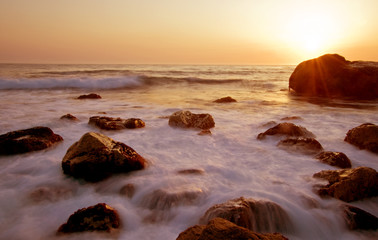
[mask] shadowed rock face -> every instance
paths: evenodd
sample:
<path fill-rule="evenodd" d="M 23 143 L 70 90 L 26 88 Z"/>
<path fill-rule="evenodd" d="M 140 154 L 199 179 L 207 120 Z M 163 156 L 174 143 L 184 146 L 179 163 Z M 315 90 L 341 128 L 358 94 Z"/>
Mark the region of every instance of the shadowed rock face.
<path fill-rule="evenodd" d="M 345 60 L 345 58 L 336 54 L 327 54 L 317 58 L 302 62 L 296 67 L 289 80 L 289 89 L 294 90 L 296 94 L 312 97 L 350 98 L 359 99 L 378 99 L 378 63 L 374 62 L 368 62 L 360 61 L 352 62 Z"/>
<path fill-rule="evenodd" d="M 120 227 L 120 219 L 118 214 L 116 210 L 104 203 L 100 203 L 96 205 L 86 208 L 80 209 L 70 216 L 67 222 L 59 227 L 58 232 L 59 234 L 64 233 L 68 233 L 88 231 L 104 231 L 109 232 Z"/>
<path fill-rule="evenodd" d="M 80 140 L 72 145 L 68 150 L 62 161 L 62 166 L 64 173 L 79 178 L 84 178 L 85 180 L 95 182 L 103 179 L 114 173 L 128 172 L 130 171 L 143 169 L 146 165 L 146 160 L 142 157 L 130 147 L 120 142 L 117 142 L 110 138 L 99 133 L 89 132 L 82 136 Z"/>
<path fill-rule="evenodd" d="M 259 201 L 252 199 L 246 199 L 242 197 L 240 198 L 231 200 L 224 203 L 215 205 L 209 209 L 201 219 L 199 224 L 207 224 L 211 220 L 218 217 L 222 218 L 234 223 L 239 226 L 258 232 L 289 232 L 292 228 L 292 223 L 288 215 L 282 207 L 275 203 L 267 201 Z"/>
<path fill-rule="evenodd" d="M 315 178 L 322 178 L 328 180 L 330 184 L 320 187 L 318 190 L 319 195 L 323 196 L 327 195 L 347 202 L 356 201 L 365 198 L 378 196 L 378 173 L 374 169 L 366 167 L 359 167 L 354 169 L 332 170 L 325 170 L 315 174 L 314 175 Z"/>
<path fill-rule="evenodd" d="M 54 133 L 50 128 L 46 127 L 35 127 L 28 129 L 15 131 L 6 133 L 7 134 L 0 135 L 0 155 L 7 155 L 24 153 L 34 151 L 45 149 L 49 147 L 58 142 L 63 141 L 62 137 Z"/>
<path fill-rule="evenodd" d="M 316 155 L 316 160 L 317 158 L 320 162 L 341 168 L 351 168 L 351 162 L 350 160 L 344 153 L 340 152 L 334 152 L 327 151 L 323 152 L 319 153 L 321 154 Z"/>
<path fill-rule="evenodd" d="M 344 219 L 349 229 L 354 230 L 362 229 L 363 230 L 377 230 L 378 228 L 378 218 L 375 216 L 363 210 L 353 206 L 349 205 L 344 205 L 343 207 Z"/>
<path fill-rule="evenodd" d="M 102 129 L 109 130 L 115 130 L 126 129 L 126 128 L 130 129 L 137 128 L 141 128 L 145 127 L 145 123 L 140 119 L 134 118 L 126 119 L 107 117 L 94 116 L 90 118 L 88 123 L 96 126 Z"/>
<path fill-rule="evenodd" d="M 171 126 L 185 128 L 191 128 L 208 129 L 212 128 L 216 125 L 215 124 L 213 117 L 209 114 L 194 114 L 189 111 L 180 111 L 173 113 L 169 118 L 169 125 Z"/>
<path fill-rule="evenodd" d="M 206 225 L 196 225 L 189 228 L 180 234 L 176 240 L 228 240 L 232 239 L 243 240 L 262 240 L 260 239 L 269 240 L 288 240 L 284 236 L 278 233 L 269 234 L 264 234 L 253 232 L 245 228 L 238 226 L 231 222 L 221 218 L 215 218 Z"/>
<path fill-rule="evenodd" d="M 273 127 L 269 129 L 263 133 L 258 134 L 257 139 L 261 140 L 270 135 L 277 135 L 293 137 L 307 137 L 314 138 L 315 136 L 312 132 L 308 131 L 305 127 L 298 126 L 292 123 L 284 122 L 285 123 L 280 123 Z"/>
<path fill-rule="evenodd" d="M 361 149 L 366 149 L 371 151 L 375 153 L 378 153 L 378 126 L 374 124 L 369 123 L 365 123 L 348 131 L 348 132 L 344 140 L 345 141 L 354 145 L 360 148 Z"/>

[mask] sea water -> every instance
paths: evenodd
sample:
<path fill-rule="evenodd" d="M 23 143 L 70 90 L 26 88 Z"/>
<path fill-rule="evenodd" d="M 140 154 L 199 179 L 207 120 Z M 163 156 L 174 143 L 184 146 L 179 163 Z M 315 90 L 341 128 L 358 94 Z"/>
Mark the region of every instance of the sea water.
<path fill-rule="evenodd" d="M 291 95 L 288 90 L 288 79 L 296 66 L 193 66 L 147 65 L 23 65 L 1 64 L 0 69 L 0 133 L 44 125 L 63 137 L 64 141 L 46 150 L 17 155 L 0 157 L 0 239 L 176 239 L 180 232 L 196 224 L 207 209 L 216 204 L 240 197 L 268 200 L 276 203 L 286 210 L 294 225 L 292 230 L 283 234 L 290 239 L 373 239 L 378 237 L 377 232 L 348 231 L 340 210 L 341 201 L 329 198 L 322 199 L 315 192 L 312 186 L 326 182 L 311 178 L 315 172 L 336 168 L 319 162 L 311 156 L 286 151 L 276 147 L 278 139 L 273 137 L 262 141 L 256 139 L 257 135 L 277 123 L 288 121 L 304 127 L 313 132 L 325 150 L 344 152 L 351 160 L 353 167 L 366 166 L 378 170 L 378 158 L 376 154 L 355 147 L 343 141 L 348 130 L 363 123 L 378 123 L 378 102 L 355 102 L 336 100 L 305 99 Z M 149 162 L 147 169 L 126 174 L 116 175 L 97 183 L 88 183 L 64 175 L 60 164 L 68 148 L 87 132 L 99 132 L 130 146 Z M 104 202 L 118 210 L 123 226 L 117 235 L 96 233 L 74 234 L 56 237 L 56 231 L 76 210 Z M 201 197 L 192 203 L 181 204 L 164 209 L 154 221 L 148 220 L 156 211 L 145 206 L 153 192 L 159 189 L 177 191 L 188 189 L 201 192 Z M 210 113 L 216 122 L 211 135 L 198 135 L 199 130 L 171 128 L 166 117 L 179 110 L 188 110 L 194 113 Z M 142 119 L 146 124 L 145 128 L 129 130 L 110 131 L 102 130 L 88 124 L 89 117 L 100 116 Z M 349 203 L 378 216 L 378 198 Z M 127 184 L 133 184 L 137 190 L 132 199 L 120 194 L 120 189 Z M 102 99 L 78 100 L 77 96 L 94 92 L 101 95 Z M 57 193 L 40 197 L 36 193 L 41 189 L 62 189 Z M 221 104 L 212 101 L 227 96 L 233 97 L 238 102 Z M 205 174 L 178 174 L 179 170 L 196 169 L 202 170 Z M 72 122 L 59 118 L 69 112 L 80 120 Z M 281 120 L 293 116 L 301 117 L 293 120 Z"/>

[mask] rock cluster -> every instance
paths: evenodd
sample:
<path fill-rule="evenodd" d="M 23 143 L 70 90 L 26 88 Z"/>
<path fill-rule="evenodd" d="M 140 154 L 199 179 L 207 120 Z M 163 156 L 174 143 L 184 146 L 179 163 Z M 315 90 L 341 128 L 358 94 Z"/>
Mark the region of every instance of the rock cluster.
<path fill-rule="evenodd" d="M 126 119 L 116 118 L 101 116 L 94 116 L 90 118 L 88 123 L 96 126 L 100 128 L 101 129 L 110 130 L 131 129 L 137 128 L 141 128 L 145 127 L 145 122 L 140 119 L 136 118 L 132 118 Z"/>
<path fill-rule="evenodd" d="M 59 135 L 55 134 L 50 128 L 46 127 L 36 127 L 32 128 L 9 132 L 0 136 L 0 155 L 8 155 L 17 154 L 40 150 L 45 149 L 53 145 L 58 142 L 63 141 L 63 138 Z"/>

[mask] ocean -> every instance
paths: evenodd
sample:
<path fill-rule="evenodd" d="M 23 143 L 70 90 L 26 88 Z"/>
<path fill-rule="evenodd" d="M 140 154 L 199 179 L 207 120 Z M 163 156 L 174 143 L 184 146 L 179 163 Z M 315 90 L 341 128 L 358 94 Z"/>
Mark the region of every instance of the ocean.
<path fill-rule="evenodd" d="M 277 138 L 256 139 L 257 135 L 278 123 L 288 121 L 304 127 L 313 132 L 325 150 L 343 152 L 351 159 L 352 167 L 365 166 L 378 170 L 378 158 L 376 154 L 357 148 L 343 141 L 348 130 L 367 122 L 378 124 L 378 103 L 373 101 L 357 101 L 305 99 L 288 92 L 288 80 L 296 66 L 223 66 L 169 65 L 50 65 L 0 64 L 0 134 L 16 130 L 39 126 L 49 127 L 64 138 L 63 142 L 45 150 L 23 154 L 0 157 L 0 239 L 176 239 L 180 232 L 196 224 L 210 206 L 240 197 L 273 201 L 286 210 L 294 225 L 293 230 L 282 234 L 291 239 L 373 239 L 378 237 L 378 232 L 348 231 L 338 207 L 343 202 L 330 198 L 319 198 L 312 186 L 325 182 L 312 178 L 313 174 L 323 170 L 337 168 L 321 163 L 312 156 L 285 151 L 277 147 Z M 133 148 L 149 162 L 148 167 L 144 170 L 115 175 L 97 183 L 89 183 L 64 175 L 60 164 L 68 148 L 87 132 L 100 132 Z M 104 202 L 116 209 L 121 217 L 122 227 L 117 236 L 94 233 L 83 233 L 56 237 L 55 232 L 76 210 Z M 174 128 L 168 125 L 168 116 L 179 110 L 188 110 L 194 113 L 210 113 L 216 122 L 211 135 L 198 135 L 199 130 Z M 174 205 L 161 211 L 148 207 L 151 194 L 157 190 L 180 191 L 186 190 L 200 192 L 200 197 L 193 202 Z M 146 124 L 144 128 L 113 131 L 101 130 L 87 123 L 91 116 L 101 116 L 142 119 Z M 349 203 L 378 216 L 378 198 Z M 127 184 L 133 184 L 136 190 L 131 199 L 119 193 L 120 189 Z M 63 189 L 57 193 L 40 198 L 34 194 L 39 189 Z M 101 95 L 101 99 L 77 100 L 78 95 L 94 93 Z M 228 96 L 237 99 L 234 103 L 214 103 L 214 100 Z M 179 174 L 178 170 L 199 169 L 203 174 Z M 72 122 L 59 118 L 69 112 L 80 120 Z M 282 119 L 294 116 L 300 117 L 290 120 Z"/>

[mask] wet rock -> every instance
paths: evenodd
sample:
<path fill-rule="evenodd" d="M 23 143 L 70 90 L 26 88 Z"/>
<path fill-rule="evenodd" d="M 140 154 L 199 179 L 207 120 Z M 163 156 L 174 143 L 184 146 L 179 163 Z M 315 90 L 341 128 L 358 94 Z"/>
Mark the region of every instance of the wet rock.
<path fill-rule="evenodd" d="M 329 196 L 348 202 L 360 200 L 365 198 L 378 196 L 378 173 L 374 169 L 366 167 L 357 167 L 359 168 L 336 170 L 325 170 L 317 173 L 313 175 L 313 177 L 328 180 L 329 184 L 322 186 L 318 189 L 318 194 L 322 196 Z"/>
<path fill-rule="evenodd" d="M 375 216 L 363 210 L 353 206 L 349 205 L 344 205 L 343 207 L 344 219 L 349 229 L 354 230 L 377 230 L 378 228 L 378 218 Z"/>
<path fill-rule="evenodd" d="M 313 155 L 323 151 L 323 147 L 321 145 L 316 139 L 312 138 L 290 138 L 282 140 L 277 144 L 278 147 L 291 152 L 297 153 L 301 153 L 311 155 Z"/>
<path fill-rule="evenodd" d="M 205 173 L 206 172 L 202 169 L 186 169 L 178 171 L 179 174 L 190 174 L 201 175 Z"/>
<path fill-rule="evenodd" d="M 73 115 L 71 114 L 67 114 L 60 117 L 60 119 L 63 119 L 73 121 L 78 121 L 79 119 Z"/>
<path fill-rule="evenodd" d="M 115 209 L 104 203 L 99 203 L 99 204 L 86 208 L 80 209 L 70 216 L 67 222 L 59 227 L 58 233 L 68 233 L 88 231 L 104 231 L 109 232 L 120 227 L 120 219 L 118 214 Z"/>
<path fill-rule="evenodd" d="M 312 132 L 308 131 L 305 127 L 298 126 L 292 123 L 284 122 L 285 123 L 280 123 L 277 125 L 269 129 L 263 133 L 258 134 L 257 139 L 261 140 L 262 139 L 269 135 L 281 135 L 292 137 L 303 137 L 314 138 L 315 136 Z"/>
<path fill-rule="evenodd" d="M 208 135 L 212 135 L 212 134 L 211 130 L 207 129 L 203 130 L 197 134 L 201 136 Z"/>
<path fill-rule="evenodd" d="M 349 158 L 343 153 L 341 152 L 336 152 L 327 151 L 323 152 L 319 153 L 321 154 L 316 155 L 316 160 L 317 158 L 320 162 L 341 168 L 351 168 L 351 162 Z"/>
<path fill-rule="evenodd" d="M 236 100 L 229 96 L 228 96 L 226 97 L 225 97 L 218 99 L 213 102 L 217 103 L 226 103 L 237 102 Z"/>
<path fill-rule="evenodd" d="M 169 125 L 174 127 L 189 128 L 209 129 L 214 127 L 215 123 L 213 117 L 209 114 L 196 114 L 192 113 L 189 111 L 180 111 L 173 113 L 169 118 Z"/>
<path fill-rule="evenodd" d="M 97 182 L 109 176 L 114 173 L 123 173 L 143 169 L 147 165 L 145 159 L 138 154 L 135 150 L 121 142 L 117 142 L 110 138 L 99 133 L 90 132 L 83 135 L 78 142 L 74 143 L 67 151 L 62 161 L 62 167 L 65 174 L 78 178 L 82 178 L 88 181 Z"/>
<path fill-rule="evenodd" d="M 89 94 L 85 95 L 81 95 L 76 99 L 99 99 L 103 98 L 99 95 L 95 93 L 91 93 Z"/>
<path fill-rule="evenodd" d="M 30 192 L 29 196 L 32 201 L 36 203 L 49 202 L 55 202 L 60 200 L 69 198 L 69 197 L 73 196 L 73 189 L 69 188 L 65 186 L 42 186 L 35 189 L 31 192 Z"/>
<path fill-rule="evenodd" d="M 292 116 L 290 117 L 284 117 L 279 120 L 281 120 L 285 121 L 294 120 L 302 120 L 304 119 L 298 116 Z"/>
<path fill-rule="evenodd" d="M 228 240 L 232 239 L 245 240 L 262 240 L 260 239 L 269 240 L 287 240 L 287 238 L 280 234 L 276 233 L 271 234 L 267 233 L 264 234 L 253 232 L 245 228 L 238 226 L 231 222 L 221 218 L 215 218 L 206 225 L 196 225 L 189 228 L 180 234 L 176 240 Z"/>
<path fill-rule="evenodd" d="M 0 155 L 8 155 L 17 154 L 40 150 L 45 149 L 53 145 L 58 142 L 63 141 L 62 137 L 54 133 L 50 128 L 46 127 L 36 127 L 32 128 L 9 132 L 0 136 Z"/>
<path fill-rule="evenodd" d="M 375 153 L 378 153 L 378 125 L 373 124 L 369 123 L 365 123 L 348 131 L 348 132 L 344 140 L 345 141 L 358 147 L 361 149 L 366 149 L 371 151 Z"/>
<path fill-rule="evenodd" d="M 342 56 L 335 54 L 327 54 L 317 58 L 302 62 L 296 67 L 289 80 L 289 88 L 297 94 L 305 96 L 314 97 L 344 98 L 365 99 L 374 99 L 378 98 L 378 62 L 370 62 L 358 61 L 354 62 L 348 61 Z"/>
<path fill-rule="evenodd" d="M 134 118 L 126 119 L 116 118 L 101 116 L 92 116 L 94 117 L 90 117 L 88 124 L 91 124 L 96 126 L 102 129 L 109 130 L 115 130 L 126 129 L 126 128 L 130 129 L 137 128 L 141 128 L 145 127 L 145 123 L 140 119 Z"/>
<path fill-rule="evenodd" d="M 287 213 L 282 207 L 275 203 L 268 201 L 249 199 L 241 198 L 231 200 L 224 203 L 215 205 L 209 209 L 207 211 L 204 216 L 200 220 L 200 224 L 207 224 L 211 220 L 218 217 L 222 218 L 234 223 L 239 226 L 258 232 L 289 232 L 293 227 L 292 223 Z"/>
<path fill-rule="evenodd" d="M 135 184 L 127 184 L 123 186 L 120 190 L 120 194 L 126 196 L 126 197 L 131 198 L 134 196 L 136 189 L 134 185 Z"/>

